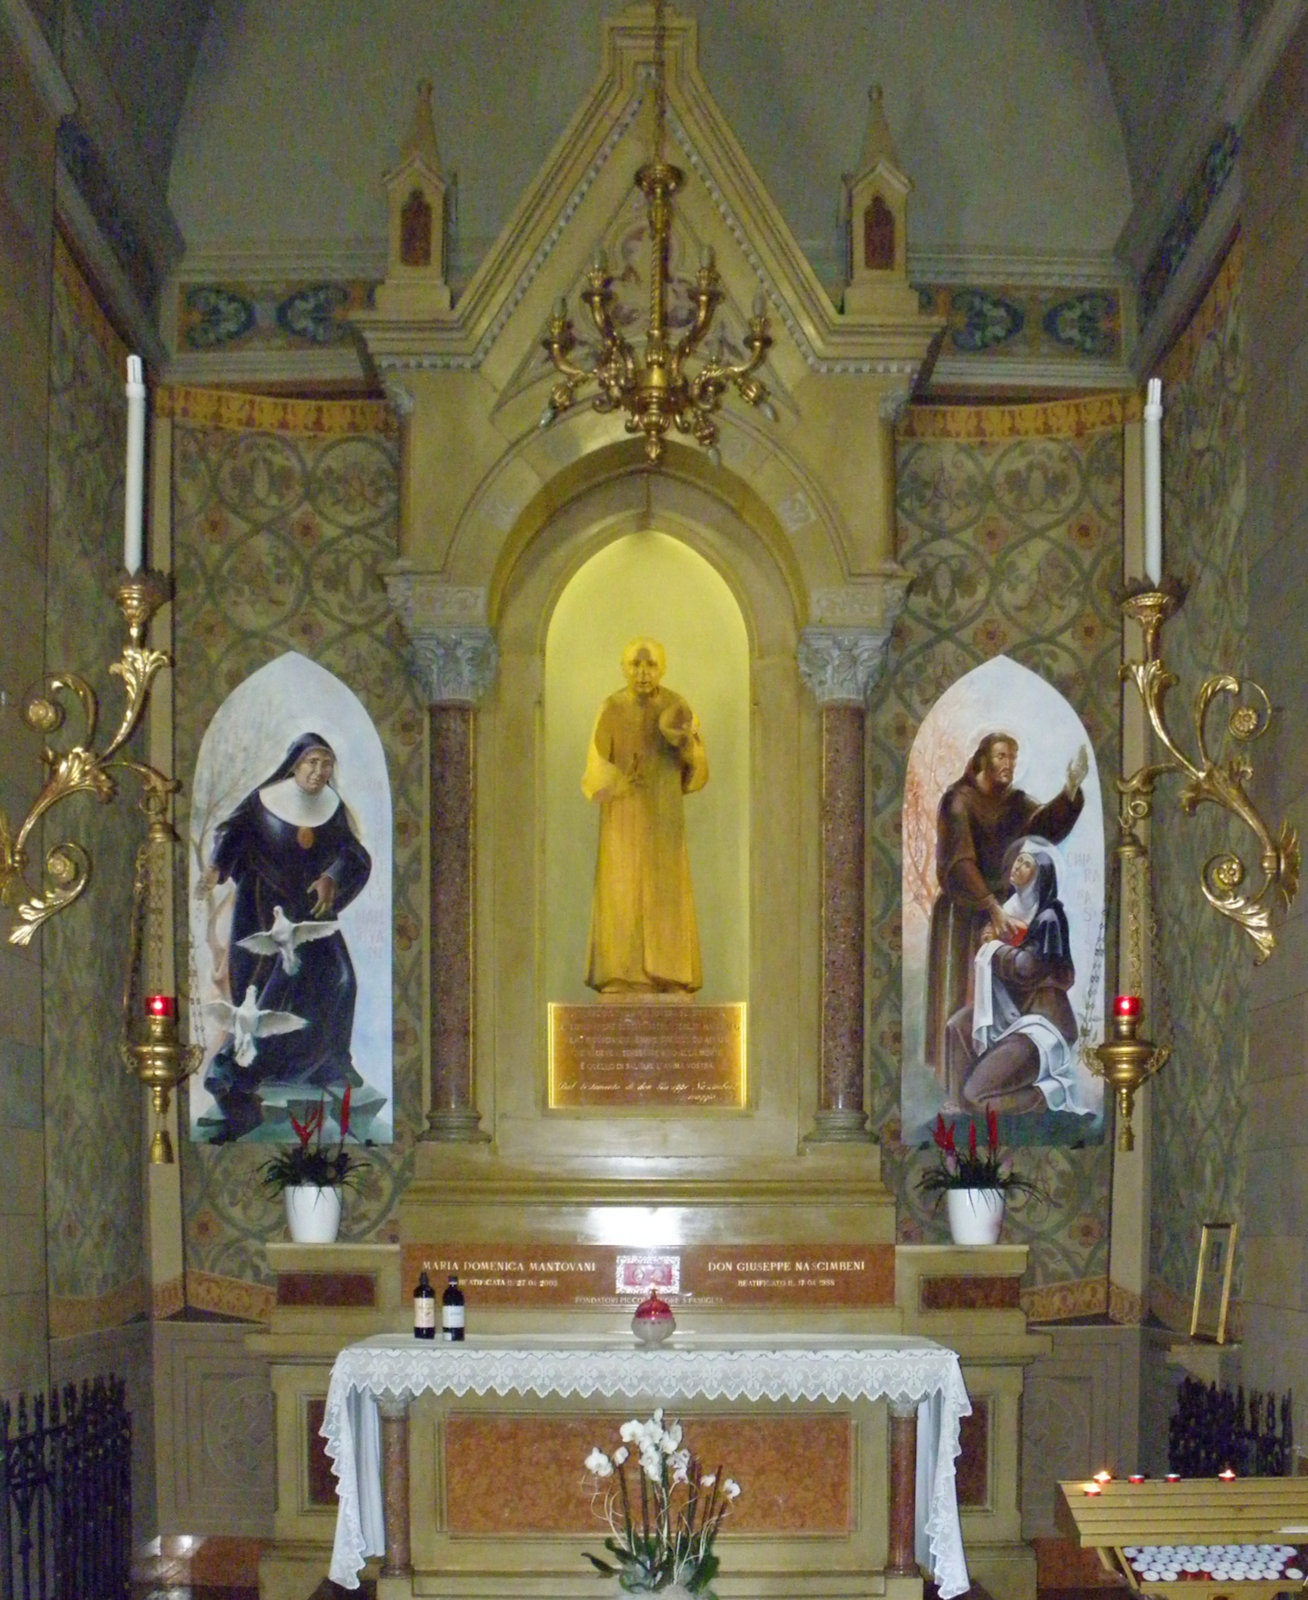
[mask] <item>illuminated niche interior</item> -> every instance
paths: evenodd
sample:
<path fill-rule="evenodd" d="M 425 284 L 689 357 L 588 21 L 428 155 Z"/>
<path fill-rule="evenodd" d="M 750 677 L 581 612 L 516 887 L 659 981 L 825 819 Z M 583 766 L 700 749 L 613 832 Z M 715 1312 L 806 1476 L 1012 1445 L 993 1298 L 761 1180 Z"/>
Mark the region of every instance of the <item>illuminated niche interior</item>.
<path fill-rule="evenodd" d="M 586 560 L 559 595 L 548 629 L 545 653 L 544 731 L 545 773 L 545 994 L 549 1001 L 577 1003 L 596 998 L 584 981 L 600 809 L 584 797 L 580 784 L 595 720 L 604 698 L 623 686 L 620 655 L 630 639 L 644 634 L 658 640 L 667 652 L 666 684 L 687 698 L 700 720 L 711 772 L 707 787 L 686 799 L 685 812 L 705 982 L 696 999 L 715 1004 L 749 999 L 749 650 L 744 618 L 733 592 L 717 570 L 685 542 L 658 531 L 642 531 L 621 536 Z"/>

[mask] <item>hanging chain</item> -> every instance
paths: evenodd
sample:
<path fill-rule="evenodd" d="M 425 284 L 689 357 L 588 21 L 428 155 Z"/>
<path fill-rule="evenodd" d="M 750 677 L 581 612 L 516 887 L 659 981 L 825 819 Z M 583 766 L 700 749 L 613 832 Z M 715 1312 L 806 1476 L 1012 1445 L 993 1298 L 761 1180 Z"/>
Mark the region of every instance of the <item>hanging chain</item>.
<path fill-rule="evenodd" d="M 1167 978 L 1163 954 L 1163 943 L 1160 924 L 1155 909 L 1158 903 L 1153 877 L 1152 860 L 1146 855 L 1144 870 L 1148 876 L 1149 906 L 1149 946 L 1150 950 L 1152 995 L 1157 1018 L 1155 1037 L 1160 1052 L 1170 1052 L 1173 1039 L 1173 1022 Z"/>
<path fill-rule="evenodd" d="M 653 72 L 654 76 L 654 123 L 653 158 L 656 163 L 662 163 L 663 156 L 666 109 L 666 33 L 664 17 L 664 0 L 654 0 Z"/>

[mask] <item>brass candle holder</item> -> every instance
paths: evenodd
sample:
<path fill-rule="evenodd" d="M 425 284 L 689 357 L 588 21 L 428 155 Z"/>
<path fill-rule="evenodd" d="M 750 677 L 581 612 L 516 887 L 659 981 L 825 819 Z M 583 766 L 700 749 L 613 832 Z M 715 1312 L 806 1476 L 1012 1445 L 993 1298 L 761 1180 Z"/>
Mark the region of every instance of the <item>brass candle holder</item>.
<path fill-rule="evenodd" d="M 150 1146 L 151 1164 L 169 1165 L 175 1161 L 170 1133 L 164 1123 L 169 1110 L 172 1092 L 195 1070 L 198 1063 L 199 1047 L 182 1045 L 178 1032 L 176 1012 L 149 1012 L 145 1037 L 128 1043 L 123 1048 L 130 1068 L 149 1092 L 156 1123 Z"/>
<path fill-rule="evenodd" d="M 91 685 L 75 673 L 54 672 L 24 698 L 23 719 L 44 738 L 41 759 L 47 778 L 18 829 L 0 812 L 0 903 L 17 913 L 8 942 L 26 947 L 39 927 L 83 894 L 93 868 L 87 849 L 75 841 L 63 841 L 47 850 L 40 890 L 28 883 L 29 842 L 35 826 L 68 796 L 86 792 L 106 805 L 117 796 L 121 772 L 134 773 L 141 784 L 140 805 L 148 820 L 147 838 L 138 851 L 132 901 L 121 1051 L 127 1065 L 149 1091 L 158 1123 L 151 1144 L 151 1162 L 168 1164 L 174 1160 L 169 1134 L 162 1124 L 173 1090 L 198 1064 L 199 1050 L 179 1043 L 175 1003 L 167 1014 L 151 1012 L 143 1039 L 134 1026 L 147 924 L 152 940 L 150 953 L 155 977 L 161 976 L 165 901 L 171 881 L 171 853 L 177 837 L 168 819 L 170 801 L 181 785 L 156 768 L 123 752 L 146 712 L 152 680 L 171 658 L 145 643 L 151 620 L 172 594 L 168 577 L 150 570 L 123 576 L 113 594 L 127 627 L 127 643 L 108 671 L 122 680 L 126 700 L 117 729 L 102 750 L 94 748 L 100 705 Z M 82 738 L 64 750 L 53 748 L 48 737 L 61 728 L 72 704 L 81 712 Z"/>
<path fill-rule="evenodd" d="M 1170 1055 L 1171 1045 L 1157 1046 L 1151 1041 L 1138 1037 L 1143 1018 L 1141 1012 L 1131 1014 L 1115 1010 L 1112 1021 L 1112 1037 L 1094 1048 L 1092 1069 L 1115 1094 L 1117 1110 L 1117 1148 L 1128 1153 L 1135 1147 L 1133 1120 L 1135 1097 L 1139 1090 L 1166 1062 Z"/>
<path fill-rule="evenodd" d="M 1118 785 L 1131 818 L 1139 822 L 1151 815 L 1154 786 L 1159 778 L 1178 774 L 1186 780 L 1179 798 L 1182 809 L 1190 816 L 1205 802 L 1216 805 L 1242 821 L 1257 837 L 1262 880 L 1253 893 L 1244 889 L 1250 874 L 1239 854 L 1229 851 L 1210 857 L 1201 870 L 1201 890 L 1213 908 L 1245 929 L 1257 947 L 1256 963 L 1262 963 L 1277 945 L 1271 924 L 1275 913 L 1287 909 L 1298 890 L 1302 854 L 1295 830 L 1284 821 L 1274 836 L 1247 791 L 1254 769 L 1241 753 L 1217 760 L 1209 746 L 1209 719 L 1222 696 L 1234 701 L 1226 719 L 1224 738 L 1245 746 L 1265 733 L 1272 711 L 1266 694 L 1259 684 L 1224 673 L 1206 678 L 1195 695 L 1192 718 L 1197 754 L 1194 760 L 1186 756 L 1166 723 L 1166 697 L 1179 681 L 1161 660 L 1159 640 L 1162 629 L 1185 597 L 1181 585 L 1173 583 L 1129 592 L 1123 604 L 1124 614 L 1139 623 L 1144 637 L 1144 660 L 1124 664 L 1120 677 L 1134 681 L 1153 730 L 1168 759 L 1144 765 Z"/>
<path fill-rule="evenodd" d="M 1121 678 L 1133 680 L 1166 760 L 1147 763 L 1119 782 L 1119 874 L 1126 913 L 1120 994 L 1112 1020 L 1112 1037 L 1086 1053 L 1087 1065 L 1116 1093 L 1119 1151 L 1134 1149 L 1132 1120 L 1136 1093 L 1170 1058 L 1171 1043 L 1156 1044 L 1139 1036 L 1143 1021 L 1143 940 L 1153 931 L 1147 849 L 1136 830 L 1152 816 L 1154 790 L 1159 779 L 1177 774 L 1185 780 L 1179 804 L 1189 816 L 1203 803 L 1214 804 L 1242 821 L 1257 838 L 1262 881 L 1248 890 L 1249 872 L 1239 854 L 1228 850 L 1208 858 L 1200 872 L 1200 887 L 1209 904 L 1246 931 L 1256 945 L 1255 963 L 1265 961 L 1277 944 L 1271 921 L 1292 903 L 1298 888 L 1302 856 L 1296 831 L 1284 822 L 1274 835 L 1248 793 L 1253 767 L 1242 753 L 1217 760 L 1209 744 L 1209 718 L 1222 697 L 1232 701 L 1222 738 L 1243 746 L 1265 733 L 1272 709 L 1261 685 L 1224 673 L 1206 678 L 1195 695 L 1192 717 L 1197 756 L 1186 756 L 1166 722 L 1167 696 L 1180 680 L 1165 665 L 1160 654 L 1160 632 L 1185 598 L 1181 584 L 1168 582 L 1133 589 L 1123 600 L 1123 613 L 1142 628 L 1143 659 L 1122 665 Z"/>
<path fill-rule="evenodd" d="M 93 688 L 77 674 L 60 672 L 46 676 L 39 691 L 28 692 L 23 709 L 24 720 L 45 739 L 41 757 L 47 777 L 37 798 L 16 832 L 0 811 L 0 904 L 16 912 L 17 923 L 8 934 L 9 943 L 25 947 L 42 923 L 82 895 L 90 876 L 91 862 L 85 848 L 73 841 L 63 841 L 46 852 L 42 890 L 34 890 L 27 880 L 29 838 L 36 824 L 69 795 L 88 792 L 107 805 L 119 791 L 115 771 L 134 771 L 143 785 L 142 807 L 165 806 L 180 785 L 151 766 L 120 753 L 137 728 L 146 707 L 152 678 L 171 660 L 166 653 L 148 648 L 143 641 L 151 619 L 170 596 L 169 580 L 161 573 L 147 571 L 125 577 L 116 587 L 115 598 L 127 624 L 129 638 L 120 658 L 108 670 L 123 681 L 126 700 L 119 726 L 104 750 L 93 749 L 100 706 Z M 47 738 L 64 724 L 67 700 L 79 706 L 84 729 L 82 741 L 63 751 L 53 748 Z"/>

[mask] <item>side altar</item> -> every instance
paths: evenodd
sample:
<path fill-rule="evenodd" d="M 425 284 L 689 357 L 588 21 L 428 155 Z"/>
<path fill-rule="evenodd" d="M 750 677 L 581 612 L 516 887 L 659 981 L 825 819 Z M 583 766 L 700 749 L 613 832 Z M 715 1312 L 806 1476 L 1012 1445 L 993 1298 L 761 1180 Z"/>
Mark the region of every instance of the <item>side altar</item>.
<path fill-rule="evenodd" d="M 420 95 L 413 129 L 387 185 L 391 224 L 387 275 L 356 327 L 402 423 L 402 548 L 384 579 L 426 709 L 425 1051 L 422 1117 L 392 1245 L 267 1246 L 277 1303 L 269 1327 L 248 1341 L 270 1361 L 279 1440 L 276 1539 L 261 1567 L 263 1600 L 298 1600 L 326 1573 L 336 1524 L 335 1483 L 319 1437 L 333 1365 L 346 1345 L 406 1330 L 417 1273 L 459 1274 L 476 1338 L 625 1341 L 634 1304 L 658 1286 L 687 1341 L 933 1340 L 958 1355 L 972 1410 L 962 1418 L 957 1490 L 969 1572 L 996 1595 L 1033 1600 L 1036 1573 L 1018 1513 L 1019 1415 L 1025 1365 L 1045 1348 L 1019 1309 L 1025 1250 L 897 1246 L 895 1198 L 882 1182 L 867 1018 L 874 929 L 892 925 L 897 886 L 878 881 L 869 839 L 867 722 L 908 585 L 895 548 L 895 424 L 930 360 L 942 323 L 923 312 L 907 275 L 907 182 L 875 94 L 861 163 L 847 184 L 851 280 L 838 298 L 821 285 L 700 76 L 694 21 L 638 6 L 605 22 L 599 79 L 495 243 L 457 293 L 446 272 L 445 189 L 430 98 Z M 381 1581 L 393 1595 L 574 1600 L 592 1579 L 581 1556 L 604 1532 L 574 1493 L 587 1451 L 620 1420 L 616 1404 L 561 1394 L 417 1396 L 408 1416 L 407 1549 Z M 745 1488 L 722 1543 L 722 1597 L 918 1596 L 923 1582 L 892 1525 L 887 1484 L 913 1421 L 878 1395 L 776 1401 L 685 1392 L 674 1404 Z M 715 409 L 712 435 L 636 436 L 618 404 L 573 403 L 540 346 L 562 350 L 572 336 L 561 304 L 603 306 L 624 295 L 613 317 L 634 330 L 651 304 L 646 352 L 665 348 L 664 303 L 701 304 L 723 350 L 754 349 L 752 400 Z M 678 150 L 675 204 L 646 211 L 632 175 L 649 169 L 649 93 Z M 666 1402 L 651 1388 L 620 1408 Z"/>
<path fill-rule="evenodd" d="M 824 1269 L 784 1237 L 783 1210 L 810 1227 L 814 1213 L 794 1194 L 759 1216 L 774 1242 L 736 1251 L 733 1289 L 712 1305 L 677 1299 L 677 1332 L 660 1352 L 640 1349 L 626 1326 L 643 1287 L 602 1306 L 560 1302 L 570 1253 L 512 1228 L 513 1195 L 492 1223 L 499 1240 L 453 1252 L 473 1270 L 537 1280 L 535 1288 L 514 1286 L 515 1303 L 469 1292 L 469 1344 L 425 1351 L 411 1336 L 407 1262 L 420 1257 L 414 1246 L 267 1246 L 279 1292 L 270 1327 L 247 1342 L 270 1363 L 277 1418 L 278 1497 L 274 1542 L 261 1558 L 261 1600 L 299 1600 L 332 1569 L 341 1529 L 336 1477 L 327 1450 L 339 1450 L 342 1396 L 332 1400 L 334 1368 L 376 1387 L 382 1471 L 371 1483 L 373 1528 L 384 1527 L 384 1549 L 363 1568 L 386 1600 L 419 1596 L 566 1599 L 602 1586 L 582 1556 L 602 1541 L 582 1462 L 596 1443 L 613 1440 L 622 1421 L 663 1406 L 681 1421 L 694 1445 L 741 1482 L 743 1493 L 721 1538 L 717 1593 L 740 1600 L 881 1596 L 913 1600 L 935 1559 L 923 1534 L 933 1506 L 955 1503 L 968 1576 L 991 1594 L 1035 1600 L 1035 1555 L 1022 1540 L 1018 1502 L 1020 1409 L 1025 1366 L 1048 1349 L 1048 1338 L 1027 1332 L 1018 1298 L 1025 1248 L 891 1247 L 883 1305 L 803 1304 L 807 1277 L 863 1278 L 857 1245 L 833 1243 Z M 924 1389 L 872 1388 L 841 1378 L 841 1362 L 866 1359 L 908 1350 L 932 1368 Z M 595 1257 L 610 1249 L 665 1272 L 678 1249 L 618 1248 L 615 1205 L 593 1204 Z M 703 1356 L 773 1363 L 760 1384 L 686 1375 Z M 532 1373 L 452 1374 L 441 1363 L 530 1363 Z M 369 1353 L 379 1332 L 381 1360 L 406 1372 L 392 1393 Z M 549 1374 L 581 1359 L 606 1366 L 567 1382 Z M 633 1226 L 664 1210 L 700 1213 L 696 1205 L 631 1209 Z M 760 1304 L 760 1278 L 778 1294 L 778 1304 Z M 956 1462 L 937 1450 L 957 1436 Z M 433 1365 L 429 1384 L 407 1368 Z M 393 1502 L 381 1501 L 383 1473 Z"/>

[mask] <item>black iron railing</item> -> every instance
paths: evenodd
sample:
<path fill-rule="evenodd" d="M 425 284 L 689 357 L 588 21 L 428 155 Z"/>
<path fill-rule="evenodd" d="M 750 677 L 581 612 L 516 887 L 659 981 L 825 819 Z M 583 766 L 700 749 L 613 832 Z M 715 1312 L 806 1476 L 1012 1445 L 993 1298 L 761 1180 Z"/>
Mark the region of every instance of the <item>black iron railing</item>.
<path fill-rule="evenodd" d="M 124 1401 L 124 1382 L 115 1378 L 99 1378 L 30 1400 L 21 1396 L 16 1407 L 0 1401 L 0 1600 L 128 1600 L 130 1589 L 131 1535 L 131 1420 Z"/>
<path fill-rule="evenodd" d="M 1179 1386 L 1177 1405 L 1169 1426 L 1169 1469 L 1183 1477 L 1212 1477 L 1229 1468 L 1241 1476 L 1284 1476 L 1293 1472 L 1292 1394 L 1281 1396 L 1252 1392 L 1246 1397 L 1244 1389 L 1208 1385 L 1188 1377 Z"/>

